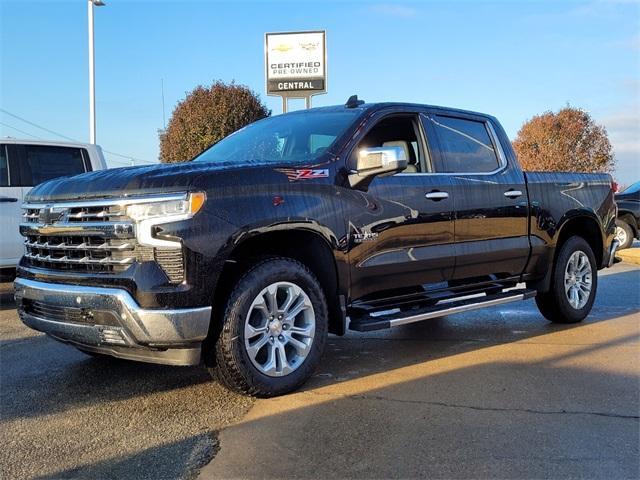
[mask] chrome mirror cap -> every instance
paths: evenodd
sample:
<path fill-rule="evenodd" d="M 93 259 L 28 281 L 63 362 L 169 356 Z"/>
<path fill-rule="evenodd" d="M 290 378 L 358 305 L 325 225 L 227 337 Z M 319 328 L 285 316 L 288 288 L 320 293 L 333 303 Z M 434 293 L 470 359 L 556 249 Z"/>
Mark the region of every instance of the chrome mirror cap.
<path fill-rule="evenodd" d="M 408 163 L 408 159 L 405 150 L 398 146 L 387 146 L 385 147 L 379 147 L 363 148 L 358 151 L 356 169 L 350 174 L 349 178 L 351 186 L 355 186 L 364 180 L 372 178 L 379 175 L 388 175 L 400 172 L 406 168 Z"/>

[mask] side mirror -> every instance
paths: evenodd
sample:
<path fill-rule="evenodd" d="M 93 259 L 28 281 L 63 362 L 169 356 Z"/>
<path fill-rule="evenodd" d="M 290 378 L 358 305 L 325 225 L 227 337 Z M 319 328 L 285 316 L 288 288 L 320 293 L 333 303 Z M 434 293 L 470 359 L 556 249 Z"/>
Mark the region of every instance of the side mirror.
<path fill-rule="evenodd" d="M 394 174 L 402 171 L 407 167 L 408 161 L 405 150 L 397 146 L 389 146 L 387 147 L 376 147 L 359 149 L 358 154 L 356 168 L 349 176 L 349 180 L 352 187 L 367 179 L 372 179 L 374 176 Z"/>

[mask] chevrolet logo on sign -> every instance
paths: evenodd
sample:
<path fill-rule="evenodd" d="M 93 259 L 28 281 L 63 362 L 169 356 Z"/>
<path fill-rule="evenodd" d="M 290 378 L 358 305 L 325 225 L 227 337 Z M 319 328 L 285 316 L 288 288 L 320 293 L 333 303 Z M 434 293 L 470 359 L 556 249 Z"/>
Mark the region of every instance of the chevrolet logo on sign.
<path fill-rule="evenodd" d="M 273 48 L 272 47 L 272 51 L 286 52 L 292 49 L 293 47 L 287 44 L 280 44 Z"/>

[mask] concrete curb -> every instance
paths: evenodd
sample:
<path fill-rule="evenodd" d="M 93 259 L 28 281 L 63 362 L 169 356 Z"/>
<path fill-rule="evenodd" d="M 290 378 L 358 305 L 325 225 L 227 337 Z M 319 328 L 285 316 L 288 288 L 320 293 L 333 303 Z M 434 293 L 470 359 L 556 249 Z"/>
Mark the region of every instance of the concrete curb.
<path fill-rule="evenodd" d="M 635 264 L 640 266 L 640 248 L 630 248 L 628 249 L 620 250 L 616 252 L 616 256 L 620 258 L 623 262 Z"/>

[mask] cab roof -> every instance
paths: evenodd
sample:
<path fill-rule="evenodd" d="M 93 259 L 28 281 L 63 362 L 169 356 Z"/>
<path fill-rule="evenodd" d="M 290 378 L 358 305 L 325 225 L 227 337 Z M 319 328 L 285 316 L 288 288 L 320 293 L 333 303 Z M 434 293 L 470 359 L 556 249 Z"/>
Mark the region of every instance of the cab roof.
<path fill-rule="evenodd" d="M 445 111 L 449 112 L 493 118 L 493 116 L 480 112 L 462 109 L 426 104 L 422 104 L 406 102 L 377 102 L 375 103 L 362 103 L 353 106 L 343 105 L 337 105 L 318 107 L 306 110 L 299 110 L 292 112 L 288 112 L 288 114 L 295 114 L 312 111 L 336 112 L 345 111 L 359 111 L 363 113 L 373 113 L 379 110 L 391 108 L 395 108 L 399 109 L 406 108 L 410 110 L 417 109 L 428 109 Z"/>

